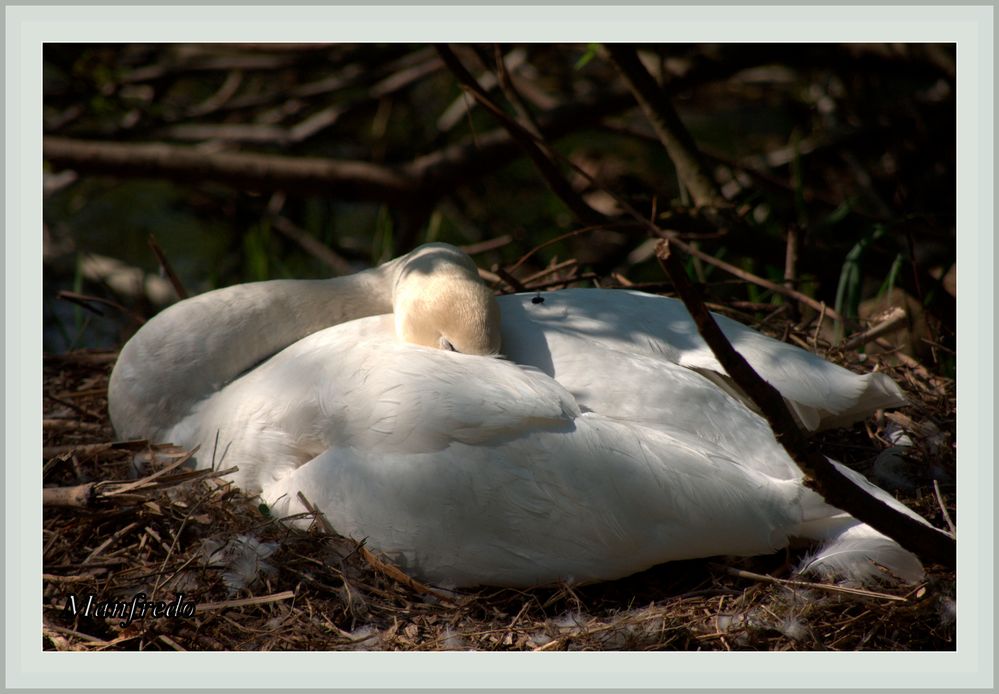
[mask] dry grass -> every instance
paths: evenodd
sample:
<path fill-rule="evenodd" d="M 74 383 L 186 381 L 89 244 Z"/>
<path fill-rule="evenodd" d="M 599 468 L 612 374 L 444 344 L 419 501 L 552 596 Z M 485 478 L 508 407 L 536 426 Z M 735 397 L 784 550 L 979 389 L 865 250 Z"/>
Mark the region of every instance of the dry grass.
<path fill-rule="evenodd" d="M 106 415 L 106 380 L 115 355 L 107 352 L 80 352 L 45 359 L 44 487 L 65 487 L 103 480 L 135 481 L 133 461 L 145 459 L 140 485 L 104 486 L 89 508 L 46 506 L 43 531 L 43 645 L 48 650 L 449 650 L 582 650 L 586 649 L 671 650 L 946 650 L 955 649 L 955 575 L 930 566 L 926 584 L 885 596 L 852 594 L 751 577 L 747 572 L 785 579 L 800 555 L 794 551 L 767 557 L 670 563 L 619 581 L 584 587 L 555 586 L 528 590 L 490 589 L 454 594 L 414 584 L 353 541 L 329 535 L 317 521 L 308 532 L 286 527 L 211 471 L 192 472 L 179 466 L 165 471 L 184 452 L 165 446 L 116 443 Z M 930 477 L 930 467 L 954 476 L 953 383 L 932 376 L 916 364 L 899 364 L 890 371 L 917 401 L 899 415 L 915 422 L 914 446 L 906 458 L 916 470 L 916 488 L 905 501 L 943 527 L 940 498 L 953 500 L 953 484 L 941 484 L 937 493 Z M 121 627 L 121 620 L 72 615 L 64 609 L 69 595 L 128 601 L 140 591 L 154 600 L 172 601 L 179 594 L 198 607 L 190 618 L 144 618 Z M 881 427 L 870 424 L 828 434 L 817 440 L 823 450 L 867 472 L 880 447 Z M 259 578 L 242 588 L 224 554 L 236 539 L 250 537 L 263 544 L 245 573 Z"/>

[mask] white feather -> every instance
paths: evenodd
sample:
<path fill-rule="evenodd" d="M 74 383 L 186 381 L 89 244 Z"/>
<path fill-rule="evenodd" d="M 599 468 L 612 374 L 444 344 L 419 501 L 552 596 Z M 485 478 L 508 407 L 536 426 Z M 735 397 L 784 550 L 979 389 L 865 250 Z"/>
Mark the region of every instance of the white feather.
<path fill-rule="evenodd" d="M 901 547 L 893 540 L 864 524 L 856 522 L 827 541 L 815 552 L 803 560 L 798 570 L 801 574 L 813 574 L 826 579 L 841 580 L 849 584 L 862 585 L 880 582 L 892 583 L 898 580 L 909 583 L 919 582 L 925 576 L 922 566 L 915 556 Z"/>
<path fill-rule="evenodd" d="M 206 564 L 222 570 L 223 581 L 232 592 L 237 592 L 248 588 L 263 578 L 273 575 L 277 570 L 267 560 L 278 547 L 273 543 L 264 543 L 249 535 L 241 534 L 224 541 L 211 538 L 205 541 L 202 547 L 202 551 Z"/>

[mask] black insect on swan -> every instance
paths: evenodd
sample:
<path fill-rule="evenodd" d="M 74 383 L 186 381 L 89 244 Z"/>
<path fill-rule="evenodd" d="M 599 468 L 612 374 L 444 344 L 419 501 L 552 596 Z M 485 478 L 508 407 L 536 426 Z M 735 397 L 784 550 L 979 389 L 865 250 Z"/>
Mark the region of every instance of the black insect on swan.
<path fill-rule="evenodd" d="M 109 410 L 117 434 L 201 447 L 195 462 L 205 468 L 225 450 L 224 465 L 239 465 L 231 479 L 247 493 L 258 494 L 280 516 L 303 512 L 300 490 L 343 535 L 364 539 L 417 578 L 449 586 L 529 586 L 559 581 L 590 582 L 619 578 L 667 561 L 711 556 L 771 554 L 797 537 L 822 543 L 807 568 L 859 581 L 878 575 L 878 564 L 903 581 L 916 582 L 924 575 L 919 560 L 892 540 L 830 505 L 802 484 L 802 474 L 775 439 L 767 424 L 734 393 L 680 301 L 631 291 L 586 289 L 495 297 L 481 282 L 471 259 L 452 245 L 430 243 L 374 269 L 330 280 L 279 280 L 231 286 L 178 302 L 152 319 L 124 346 L 110 379 Z M 781 392 L 804 427 L 813 430 L 850 423 L 876 410 L 905 404 L 900 388 L 884 374 L 859 375 L 718 315 L 722 331 L 758 372 Z M 918 519 L 917 515 L 854 471 L 838 468 L 884 502 Z"/>

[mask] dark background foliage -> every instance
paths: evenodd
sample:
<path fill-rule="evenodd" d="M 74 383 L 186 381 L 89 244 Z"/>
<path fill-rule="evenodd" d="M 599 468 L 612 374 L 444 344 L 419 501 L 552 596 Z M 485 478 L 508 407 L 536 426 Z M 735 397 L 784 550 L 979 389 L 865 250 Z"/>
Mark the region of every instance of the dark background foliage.
<path fill-rule="evenodd" d="M 484 268 L 507 268 L 531 248 L 584 226 L 554 194 L 494 116 L 464 93 L 433 47 L 416 45 L 48 44 L 44 54 L 46 351 L 116 344 L 136 328 L 130 313 L 148 315 L 174 296 L 156 277 L 160 266 L 147 241 L 153 234 L 185 286 L 194 293 L 233 283 L 281 277 L 318 277 L 351 272 L 433 239 L 487 249 L 476 256 Z M 849 317 L 870 314 L 862 302 L 880 296 L 907 303 L 919 329 L 909 349 L 948 368 L 954 320 L 955 192 L 955 54 L 950 45 L 642 45 L 642 61 L 666 88 L 720 188 L 747 225 L 736 232 L 696 223 L 680 228 L 701 250 L 759 276 L 783 282 L 787 231 L 794 228 L 801 235 L 796 287 Z M 537 125 L 544 140 L 591 179 L 561 162 L 562 172 L 591 206 L 617 220 L 627 216 L 613 196 L 661 224 L 688 221 L 692 204 L 668 157 L 613 65 L 592 45 L 455 46 L 460 61 L 508 112 Z M 571 268 L 544 279 L 597 278 L 603 285 L 664 282 L 643 227 L 634 224 L 589 230 L 548 245 L 517 270 L 521 280 L 557 261 L 576 260 Z M 785 299 L 698 261 L 688 268 L 718 302 L 780 306 Z M 295 164 L 314 160 L 344 169 L 341 178 L 316 182 L 295 176 Z M 56 295 L 64 289 L 116 302 L 129 313 L 103 305 L 100 316 Z M 230 153 L 260 153 L 259 168 L 214 169 L 211 162 Z M 143 292 L 127 270 L 112 282 L 105 257 L 150 274 Z M 149 162 L 136 148 L 154 142 L 173 146 Z M 178 153 L 203 157 L 207 165 L 174 162 Z M 109 163 L 101 149 L 110 144 L 124 146 Z M 98 150 L 66 154 L 66 144 L 95 146 Z M 279 156 L 290 168 L 270 168 Z"/>

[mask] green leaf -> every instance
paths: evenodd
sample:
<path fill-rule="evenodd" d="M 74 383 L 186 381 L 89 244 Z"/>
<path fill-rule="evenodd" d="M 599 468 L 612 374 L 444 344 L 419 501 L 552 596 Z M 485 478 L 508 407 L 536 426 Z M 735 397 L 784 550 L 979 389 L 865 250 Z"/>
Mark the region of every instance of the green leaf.
<path fill-rule="evenodd" d="M 379 208 L 375 222 L 375 227 L 372 242 L 372 265 L 378 265 L 387 261 L 395 256 L 393 221 L 387 207 L 383 205 Z"/>
<path fill-rule="evenodd" d="M 254 281 L 261 281 L 270 279 L 268 245 L 269 237 L 269 225 L 265 222 L 251 228 L 243 237 L 244 252 L 249 278 Z"/>
<path fill-rule="evenodd" d="M 425 243 L 431 243 L 437 241 L 440 235 L 443 224 L 443 214 L 439 209 L 435 209 L 432 213 L 429 220 L 425 237 Z"/>
<path fill-rule="evenodd" d="M 821 226 L 831 227 L 837 224 L 847 217 L 852 211 L 854 203 L 853 199 L 847 199 L 820 222 Z"/>
<path fill-rule="evenodd" d="M 576 62 L 574 66 L 575 71 L 579 71 L 592 61 L 599 53 L 600 43 L 589 43 L 587 49 Z"/>
<path fill-rule="evenodd" d="M 842 267 L 836 294 L 835 305 L 836 311 L 845 317 L 856 317 L 858 313 L 862 286 L 862 259 L 867 248 L 886 233 L 883 226 L 877 225 L 857 242 L 846 255 Z"/>
<path fill-rule="evenodd" d="M 896 280 L 903 263 L 903 255 L 900 251 L 894 259 L 889 271 L 878 292 L 878 297 L 883 297 L 892 291 L 895 285 Z"/>

